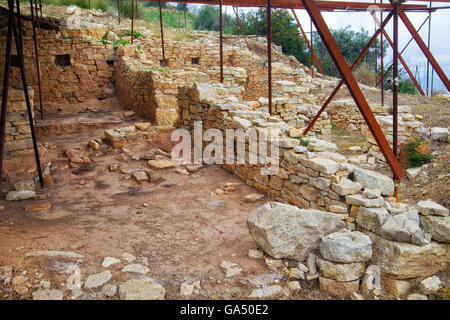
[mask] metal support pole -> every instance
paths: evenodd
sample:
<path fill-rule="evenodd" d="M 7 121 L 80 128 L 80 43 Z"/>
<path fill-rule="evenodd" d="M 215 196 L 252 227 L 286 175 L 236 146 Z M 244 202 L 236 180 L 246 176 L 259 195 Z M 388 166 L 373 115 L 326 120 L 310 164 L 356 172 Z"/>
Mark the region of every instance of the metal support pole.
<path fill-rule="evenodd" d="M 138 2 L 140 0 L 135 0 L 135 4 L 136 14 L 136 19 L 140 18 L 139 17 L 138 4 Z"/>
<path fill-rule="evenodd" d="M 414 38 L 412 37 L 411 37 L 407 44 L 406 44 L 400 52 L 399 54 L 402 55 Z M 421 26 L 417 29 L 418 33 L 425 24 L 428 21 L 429 17 L 427 16 L 421 25 Z M 384 74 L 384 76 L 387 76 L 388 72 L 390 71 L 393 66 L 393 64 L 391 64 L 386 70 L 386 71 Z M 414 75 L 416 78 L 418 77 L 417 72 L 415 72 Z M 377 86 L 380 84 L 381 80 L 378 82 L 376 86 Z"/>
<path fill-rule="evenodd" d="M 162 16 L 162 12 L 161 1 L 159 1 L 159 8 L 160 28 L 161 36 L 162 54 L 162 60 L 164 64 L 166 63 L 165 60 L 166 60 L 165 57 L 164 38 L 163 21 Z"/>
<path fill-rule="evenodd" d="M 37 0 L 35 0 L 35 7 L 36 17 L 37 25 L 38 29 L 40 29 L 39 14 L 38 5 Z M 31 3 L 31 13 L 33 10 L 32 4 Z M 41 9 L 42 11 L 42 6 L 40 3 Z"/>
<path fill-rule="evenodd" d="M 222 84 L 224 80 L 223 73 L 223 23 L 222 4 L 222 0 L 219 0 L 219 26 L 220 40 L 219 38 L 220 44 L 220 81 Z"/>
<path fill-rule="evenodd" d="M 41 0 L 39 0 L 40 15 L 42 19 L 42 4 Z"/>
<path fill-rule="evenodd" d="M 399 0 L 395 0 L 393 4 L 393 10 L 394 14 L 393 19 L 393 39 L 394 37 L 393 44 L 393 79 L 392 83 L 393 87 L 392 93 L 393 91 L 393 152 L 396 157 L 398 157 L 398 85 L 399 81 L 398 76 L 398 12 Z"/>
<path fill-rule="evenodd" d="M 382 71 L 381 72 L 381 105 L 384 106 L 384 44 L 383 33 L 381 33 L 380 38 L 380 47 L 381 53 L 380 66 Z M 380 10 L 380 23 L 383 23 L 383 10 Z M 382 4 L 383 0 L 380 0 L 380 4 Z"/>
<path fill-rule="evenodd" d="M 378 81 L 378 48 L 377 41 L 375 41 L 375 58 L 374 56 L 375 64 L 375 87 Z M 374 27 L 376 33 L 377 27 L 376 22 L 375 24 L 374 22 Z M 374 5 L 376 5 L 376 0 L 374 0 Z"/>
<path fill-rule="evenodd" d="M 429 11 L 428 28 L 428 33 L 427 46 L 428 50 L 430 50 L 430 46 L 431 30 L 431 10 Z M 430 64 L 428 60 L 427 61 L 427 86 L 426 88 L 427 96 L 429 96 L 429 74 Z M 430 0 L 430 9 L 432 5 L 432 1 Z"/>
<path fill-rule="evenodd" d="M 135 1 L 131 0 L 131 42 L 133 45 L 134 35 L 134 2 Z"/>
<path fill-rule="evenodd" d="M 323 49 L 323 42 L 321 38 L 320 48 L 321 52 L 321 62 L 322 66 L 324 66 L 324 62 Z M 323 73 L 322 70 L 321 73 Z"/>
<path fill-rule="evenodd" d="M 267 0 L 266 17 L 267 31 L 266 29 L 267 37 L 267 44 L 268 66 L 268 98 L 269 114 L 271 115 L 273 114 L 272 109 L 272 60 L 271 35 L 272 31 L 271 26 L 271 0 Z"/>
<path fill-rule="evenodd" d="M 117 5 L 118 9 L 117 7 L 118 13 L 118 23 L 120 26 L 120 0 L 117 0 Z"/>
<path fill-rule="evenodd" d="M 425 97 L 425 93 L 422 89 L 420 85 L 409 68 L 406 62 L 403 58 L 398 52 L 398 50 L 397 49 L 397 54 L 398 58 L 401 62 L 405 70 L 406 71 L 421 95 Z M 385 30 L 382 31 L 391 47 L 393 48 L 394 45 L 393 42 Z M 380 26 L 380 22 L 378 20 L 378 19 L 374 13 L 372 13 L 372 15 L 375 21 Z"/>
<path fill-rule="evenodd" d="M 394 0 L 393 5 L 393 10 L 394 14 L 393 21 L 393 39 L 394 37 L 393 46 L 393 108 L 393 144 L 392 146 L 394 155 L 398 160 L 398 85 L 399 81 L 398 76 L 398 14 L 399 0 Z M 394 179 L 394 196 L 398 202 L 398 179 Z"/>
<path fill-rule="evenodd" d="M 351 71 L 353 71 L 367 52 L 370 48 L 373 43 L 381 32 L 382 28 L 384 28 L 392 17 L 393 13 L 391 12 L 384 21 L 382 25 L 377 30 L 356 59 L 350 68 Z M 340 80 L 340 81 L 336 87 L 332 92 L 318 112 L 305 130 L 304 129 L 303 135 L 306 135 L 310 130 L 318 119 L 322 113 L 332 100 L 335 96 L 344 83 L 344 80 Z"/>
<path fill-rule="evenodd" d="M 301 24 L 293 8 L 291 11 L 293 14 L 298 26 L 307 45 L 312 57 L 316 63 L 317 66 L 320 73 L 323 73 L 322 67 L 320 65 L 312 49 L 311 45 Z"/>
<path fill-rule="evenodd" d="M 312 56 L 314 55 L 314 48 L 313 31 L 313 27 L 312 18 L 310 21 L 310 29 L 311 53 L 311 73 L 313 78 L 314 76 L 313 67 L 314 65 Z"/>
<path fill-rule="evenodd" d="M 30 7 L 32 24 L 33 32 L 33 36 L 35 52 L 36 71 L 37 75 L 38 87 L 39 96 L 40 110 L 41 120 L 43 120 L 43 105 L 42 100 L 41 79 L 41 74 L 40 63 L 38 45 L 35 26 L 35 22 L 33 10 L 33 5 L 32 0 L 30 0 Z"/>
<path fill-rule="evenodd" d="M 414 38 L 416 42 L 440 78 L 448 90 L 450 91 L 450 83 L 446 75 L 432 54 L 428 49 L 420 36 L 409 19 L 406 15 L 402 8 L 399 8 L 398 11 L 399 16 L 408 30 Z"/>
<path fill-rule="evenodd" d="M 324 41 L 329 53 L 342 77 L 347 87 L 371 132 L 394 175 L 397 179 L 401 179 L 405 175 L 397 159 L 393 153 L 390 146 L 383 133 L 367 102 L 344 57 L 324 20 L 319 8 L 314 0 L 301 0 L 304 6 L 315 25 L 317 30 Z"/>
<path fill-rule="evenodd" d="M 184 27 L 186 31 L 187 29 L 187 24 L 186 11 L 187 3 L 186 6 L 184 8 L 184 14 L 185 26 Z"/>
<path fill-rule="evenodd" d="M 30 128 L 31 132 L 34 150 L 37 169 L 40 183 L 41 187 L 45 186 L 44 185 L 42 174 L 36 137 L 34 128 L 33 115 L 31 107 L 26 79 L 24 64 L 23 50 L 22 43 L 22 28 L 20 14 L 20 0 L 16 0 L 17 12 L 17 28 L 13 18 L 13 30 L 17 52 L 18 53 L 20 69 L 25 98 L 26 102 Z M 10 10 L 13 10 L 13 0 L 9 0 L 11 3 Z"/>
<path fill-rule="evenodd" d="M 8 22 L 8 26 L 6 42 L 5 63 L 4 70 L 4 74 L 2 95 L 2 99 L 0 119 L 0 182 L 0 186 L 2 181 L 4 149 L 5 142 L 6 124 L 7 103 L 8 97 L 9 79 L 9 75 L 11 52 L 12 32 L 14 15 L 13 12 L 13 4 L 11 0 L 9 0 L 8 3 L 9 7 Z"/>

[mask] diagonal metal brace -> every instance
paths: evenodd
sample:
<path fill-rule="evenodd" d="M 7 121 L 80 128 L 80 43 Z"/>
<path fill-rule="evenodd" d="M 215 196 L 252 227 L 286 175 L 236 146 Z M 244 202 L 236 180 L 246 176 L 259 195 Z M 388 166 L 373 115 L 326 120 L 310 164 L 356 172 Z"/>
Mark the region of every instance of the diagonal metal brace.
<path fill-rule="evenodd" d="M 345 83 L 367 124 L 380 149 L 393 173 L 395 179 L 399 180 L 405 175 L 389 144 L 382 131 L 352 73 L 345 60 L 324 19 L 320 11 L 319 7 L 315 4 L 313 0 L 301 0 L 304 6 L 315 25 L 331 56 Z"/>

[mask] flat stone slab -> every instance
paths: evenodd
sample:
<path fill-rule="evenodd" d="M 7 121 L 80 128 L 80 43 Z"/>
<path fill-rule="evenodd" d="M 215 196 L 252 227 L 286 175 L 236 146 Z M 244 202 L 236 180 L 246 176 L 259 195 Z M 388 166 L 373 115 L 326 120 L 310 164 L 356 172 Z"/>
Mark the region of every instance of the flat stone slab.
<path fill-rule="evenodd" d="M 449 216 L 449 210 L 433 201 L 429 200 L 424 200 L 426 201 L 422 201 L 418 202 L 416 206 L 418 210 L 421 215 L 430 215 L 445 216 Z"/>
<path fill-rule="evenodd" d="M 102 263 L 102 267 L 106 268 L 118 263 L 120 263 L 120 259 L 119 259 L 112 257 L 105 257 L 105 258 Z"/>
<path fill-rule="evenodd" d="M 153 169 L 165 169 L 174 168 L 174 163 L 171 161 L 173 160 L 160 159 L 162 160 L 149 160 L 148 162 L 148 166 Z"/>
<path fill-rule="evenodd" d="M 96 288 L 102 286 L 109 281 L 112 277 L 112 273 L 108 270 L 105 271 L 100 273 L 89 275 L 85 282 L 84 286 L 88 289 Z"/>
<path fill-rule="evenodd" d="M 37 257 L 41 256 L 50 257 L 61 257 L 72 258 L 76 258 L 81 259 L 79 258 L 84 258 L 84 256 L 80 254 L 72 252 L 60 251 L 32 251 L 34 252 L 29 252 L 25 254 L 25 257 Z"/>
<path fill-rule="evenodd" d="M 120 299 L 125 300 L 164 300 L 165 293 L 165 289 L 157 282 L 151 278 L 144 278 L 142 279 L 131 279 L 119 285 L 119 291 Z"/>
<path fill-rule="evenodd" d="M 33 300 L 63 300 L 63 293 L 61 290 L 53 289 L 41 289 L 34 292 L 33 293 Z"/>
<path fill-rule="evenodd" d="M 126 265 L 121 271 L 123 272 L 127 272 L 138 273 L 143 275 L 147 274 L 150 270 L 145 266 L 141 264 L 128 264 L 130 265 Z"/>

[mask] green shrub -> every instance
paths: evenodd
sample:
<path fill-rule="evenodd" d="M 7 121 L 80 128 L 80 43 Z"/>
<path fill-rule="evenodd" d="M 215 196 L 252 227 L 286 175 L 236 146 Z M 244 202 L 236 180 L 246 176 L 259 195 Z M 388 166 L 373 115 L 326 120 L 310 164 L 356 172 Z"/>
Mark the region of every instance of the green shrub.
<path fill-rule="evenodd" d="M 139 37 L 145 38 L 141 33 L 137 31 L 133 31 L 133 35 L 134 39 L 138 38 Z M 129 30 L 119 35 L 120 38 L 124 37 L 131 36 L 131 31 Z"/>
<path fill-rule="evenodd" d="M 122 45 L 126 46 L 124 45 L 127 45 L 131 44 L 131 42 L 127 40 L 121 39 L 119 40 L 118 40 L 114 42 L 114 46 Z"/>
<path fill-rule="evenodd" d="M 427 163 L 428 163 L 432 160 L 433 156 L 429 151 L 432 150 L 421 151 L 421 149 L 430 149 L 420 138 L 414 137 L 405 147 L 405 151 L 407 155 L 408 161 L 408 165 L 411 167 L 419 167 Z"/>
<path fill-rule="evenodd" d="M 418 91 L 412 80 L 408 78 L 403 78 L 405 79 L 400 79 L 398 85 L 398 92 L 401 93 L 406 93 L 414 95 L 418 95 Z"/>
<path fill-rule="evenodd" d="M 306 138 L 302 136 L 296 138 L 300 141 L 300 143 L 301 145 L 306 147 L 307 146 L 308 146 L 310 142 L 309 138 Z"/>

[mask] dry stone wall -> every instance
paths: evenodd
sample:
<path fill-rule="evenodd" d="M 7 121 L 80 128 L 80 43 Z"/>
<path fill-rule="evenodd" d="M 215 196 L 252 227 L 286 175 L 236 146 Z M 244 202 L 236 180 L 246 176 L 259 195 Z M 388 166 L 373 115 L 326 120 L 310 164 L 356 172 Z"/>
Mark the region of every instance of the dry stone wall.
<path fill-rule="evenodd" d="M 374 150 L 378 150 L 378 147 L 367 126 L 364 119 L 353 100 L 346 99 L 342 100 L 336 100 L 331 102 L 327 110 L 331 118 L 331 121 L 339 127 L 352 131 L 357 131 L 368 138 Z M 407 142 L 410 137 L 415 136 L 421 136 L 428 131 L 423 125 L 421 121 L 424 117 L 417 115 L 413 115 L 410 107 L 405 105 L 398 106 L 398 123 L 399 143 Z M 393 128 L 392 107 L 379 105 L 370 105 L 371 109 L 386 138 L 392 143 L 393 135 Z"/>
<path fill-rule="evenodd" d="M 236 156 L 231 164 L 226 163 L 222 166 L 249 185 L 264 193 L 277 202 L 291 204 L 307 211 L 303 211 L 274 204 L 268 204 L 252 213 L 248 222 L 251 233 L 263 250 L 276 258 L 288 258 L 303 262 L 313 252 L 317 253 L 320 245 L 320 256 L 310 260 L 317 261 L 321 275 L 319 281 L 321 289 L 333 294 L 348 296 L 361 290 L 366 293 L 382 289 L 379 280 L 381 274 L 386 284 L 384 289 L 394 295 L 392 287 L 402 280 L 430 276 L 445 269 L 450 259 L 450 246 L 442 236 L 442 228 L 448 219 L 448 210 L 434 203 L 419 203 L 417 207 L 395 202 L 393 182 L 391 178 L 375 171 L 364 169 L 350 163 L 346 157 L 336 152 L 335 144 L 311 136 L 309 146 L 301 146 L 299 140 L 288 137 L 288 126 L 279 118 L 260 111 L 252 110 L 250 106 L 229 96 L 221 96 L 218 91 L 219 86 L 195 83 L 192 87 L 179 87 L 178 103 L 182 110 L 180 123 L 182 128 L 193 130 L 196 121 L 202 121 L 202 130 L 219 129 L 225 138 L 227 129 L 256 129 L 259 134 L 268 137 L 271 142 L 278 141 L 280 148 L 279 159 L 280 167 L 269 175 L 262 173 L 269 166 L 262 164 L 249 164 L 251 149 L 248 140 L 245 141 L 246 161 L 240 164 Z M 308 216 L 317 215 L 317 219 L 324 219 L 328 222 L 336 218 L 340 223 L 338 232 L 330 234 L 311 244 L 308 251 L 305 244 L 293 233 L 298 229 L 290 227 L 290 218 L 295 214 Z M 432 220 L 426 217 L 431 213 L 436 215 L 434 227 L 427 225 Z M 365 263 L 372 264 L 364 276 Z M 310 280 L 320 275 L 309 274 Z M 292 212 L 285 217 L 279 216 L 287 212 Z M 373 282 L 378 271 L 378 281 Z M 448 226 L 445 232 L 450 232 Z M 349 280 L 349 274 L 354 274 Z M 324 211 L 329 215 L 323 216 Z"/>
<path fill-rule="evenodd" d="M 79 29 L 69 29 L 63 23 L 43 18 L 41 22 L 41 28 L 37 35 L 40 60 L 43 106 L 45 112 L 64 111 L 71 111 L 76 110 L 77 105 L 90 99 L 102 99 L 112 96 L 114 92 L 113 74 L 116 57 L 114 48 L 112 44 L 104 45 L 99 41 L 109 28 L 104 24 L 84 26 Z M 35 93 L 35 105 L 39 105 L 39 93 L 38 89 L 32 26 L 30 20 L 23 18 L 23 40 L 24 60 L 27 82 L 33 89 Z M 22 88 L 20 70 L 18 66 L 15 46 L 13 41 L 12 55 L 13 63 L 10 79 L 10 85 L 15 88 Z M 7 20 L 6 16 L 1 16 L 0 29 L 0 42 L 6 44 Z M 5 46 L 0 46 L 0 82 L 3 82 Z"/>

